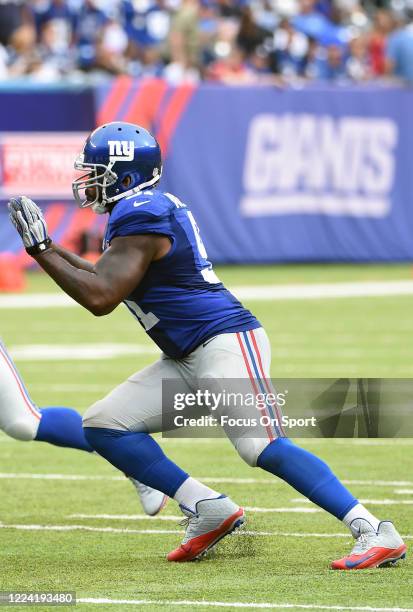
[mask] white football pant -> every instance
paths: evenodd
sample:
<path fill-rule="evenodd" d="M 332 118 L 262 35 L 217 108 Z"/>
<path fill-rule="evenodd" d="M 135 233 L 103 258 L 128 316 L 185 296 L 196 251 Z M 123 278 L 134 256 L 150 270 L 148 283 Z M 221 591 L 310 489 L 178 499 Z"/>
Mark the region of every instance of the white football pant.
<path fill-rule="evenodd" d="M 102 399 L 91 406 L 85 414 L 83 421 L 85 427 L 105 428 L 128 431 L 153 433 L 165 430 L 165 413 L 169 411 L 172 417 L 176 411 L 171 398 L 171 405 L 162 405 L 162 381 L 168 379 L 179 379 L 181 392 L 192 393 L 206 385 L 213 393 L 219 390 L 226 391 L 239 390 L 239 379 L 247 379 L 242 381 L 255 395 L 260 392 L 275 393 L 269 378 L 271 352 L 269 340 L 263 328 L 259 328 L 252 331 L 222 334 L 206 341 L 183 359 L 172 359 L 163 354 L 158 361 L 133 375 Z M 259 424 L 254 430 L 249 429 L 244 432 L 229 428 L 225 432 L 242 458 L 251 466 L 255 466 L 258 457 L 266 446 L 277 437 L 284 436 L 281 426 Z M 243 407 L 242 416 L 257 417 L 257 409 L 253 406 L 248 408 Z M 278 405 L 267 410 L 275 417 L 273 421 L 281 422 L 281 415 Z M 231 415 L 230 409 L 219 407 L 213 415 L 219 417 L 221 412 Z M 235 406 L 233 416 L 239 416 L 239 407 Z"/>
<path fill-rule="evenodd" d="M 0 429 L 10 436 L 18 440 L 26 441 L 33 440 L 36 436 L 40 421 L 41 415 L 37 408 L 31 400 L 25 387 L 10 356 L 3 345 L 0 341 Z"/>

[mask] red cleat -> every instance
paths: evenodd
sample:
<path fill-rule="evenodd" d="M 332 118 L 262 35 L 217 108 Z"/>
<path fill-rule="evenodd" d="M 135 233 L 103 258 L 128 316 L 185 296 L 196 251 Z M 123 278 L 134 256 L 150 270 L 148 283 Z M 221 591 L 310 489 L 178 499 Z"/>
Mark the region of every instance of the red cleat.
<path fill-rule="evenodd" d="M 234 504 L 228 497 L 221 497 L 213 499 L 202 500 L 197 503 L 195 513 L 181 506 L 182 510 L 187 517 L 185 520 L 187 527 L 185 535 L 181 545 L 176 549 L 169 553 L 167 557 L 168 561 L 181 562 L 190 561 L 199 559 L 215 546 L 220 540 L 242 526 L 245 521 L 245 516 L 244 509 Z"/>
<path fill-rule="evenodd" d="M 399 560 L 405 558 L 407 548 L 394 526 L 390 521 L 382 521 L 379 525 L 377 533 L 366 519 L 355 519 L 350 526 L 352 532 L 357 541 L 351 553 L 347 556 L 332 562 L 331 569 L 342 570 L 363 569 L 380 567 L 394 564 Z"/>

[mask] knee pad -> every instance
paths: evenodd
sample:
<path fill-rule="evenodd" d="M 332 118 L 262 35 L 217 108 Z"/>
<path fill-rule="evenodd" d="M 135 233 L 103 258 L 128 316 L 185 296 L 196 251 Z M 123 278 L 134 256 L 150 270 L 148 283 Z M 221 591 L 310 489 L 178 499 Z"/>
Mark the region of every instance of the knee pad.
<path fill-rule="evenodd" d="M 252 467 L 256 467 L 258 458 L 262 452 L 268 445 L 270 443 L 268 439 L 260 438 L 240 438 L 235 442 L 235 447 L 237 451 L 240 456 L 248 465 Z"/>
<path fill-rule="evenodd" d="M 40 421 L 41 420 L 34 418 L 31 418 L 16 420 L 10 423 L 4 428 L 4 432 L 11 437 L 17 440 L 24 441 L 29 441 L 33 440 L 36 436 Z"/>

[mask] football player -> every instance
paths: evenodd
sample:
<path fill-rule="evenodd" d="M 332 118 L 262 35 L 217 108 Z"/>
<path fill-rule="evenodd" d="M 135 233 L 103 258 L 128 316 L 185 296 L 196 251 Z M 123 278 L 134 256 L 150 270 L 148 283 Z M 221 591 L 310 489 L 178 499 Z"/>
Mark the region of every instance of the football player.
<path fill-rule="evenodd" d="M 210 381 L 211 389 L 228 379 L 247 379 L 254 394 L 269 389 L 270 343 L 262 325 L 221 283 L 212 269 L 192 213 L 178 198 L 155 188 L 161 176 L 161 151 L 155 138 L 141 126 L 115 121 L 97 128 L 88 137 L 75 166 L 86 174 L 73 182 L 74 195 L 81 207 L 92 206 L 95 212 L 109 214 L 103 254 L 94 266 L 52 242 L 40 209 L 25 196 L 14 198 L 9 203 L 10 216 L 28 252 L 67 294 L 96 316 L 109 315 L 122 301 L 163 353 L 157 362 L 132 376 L 87 410 L 83 422 L 86 440 L 94 450 L 124 473 L 176 500 L 186 517 L 187 528 L 182 544 L 168 554 L 169 561 L 188 561 L 198 558 L 245 521 L 244 511 L 236 502 L 196 480 L 169 459 L 150 433 L 162 431 L 162 380 L 178 379 L 187 393 L 197 391 L 197 381 Z M 406 548 L 392 522 L 378 520 L 348 491 L 323 461 L 290 441 L 272 418 L 274 425 L 255 428 L 254 435 L 237 435 L 237 430 L 227 429 L 228 436 L 242 459 L 251 467 L 258 467 L 279 477 L 345 524 L 357 541 L 350 554 L 332 563 L 334 569 L 359 569 L 392 563 L 405 555 Z M 255 408 L 251 408 L 250 417 L 256 417 Z M 163 409 L 173 411 L 173 407 L 168 405 Z"/>
<path fill-rule="evenodd" d="M 33 440 L 46 442 L 58 446 L 93 452 L 84 435 L 81 415 L 73 409 L 64 407 L 56 407 L 38 408 L 32 400 L 14 363 L 4 344 L 0 340 L 0 430 L 16 440 L 25 441 Z M 138 494 L 145 513 L 151 516 L 155 515 L 162 510 L 168 499 L 164 494 L 149 487 L 137 481 L 133 477 L 129 477 Z"/>

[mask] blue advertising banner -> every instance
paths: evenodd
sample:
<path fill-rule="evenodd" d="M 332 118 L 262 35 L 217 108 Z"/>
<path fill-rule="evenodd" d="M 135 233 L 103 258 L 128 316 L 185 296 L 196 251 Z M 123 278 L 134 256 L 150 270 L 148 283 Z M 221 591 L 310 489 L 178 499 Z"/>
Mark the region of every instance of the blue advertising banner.
<path fill-rule="evenodd" d="M 0 132 L 65 131 L 76 131 L 89 130 L 94 127 L 95 114 L 94 93 L 89 89 L 52 89 L 48 88 L 38 89 L 33 88 L 17 90 L 5 90 L 4 83 L 0 93 Z"/>
<path fill-rule="evenodd" d="M 80 149 L 86 133 L 99 123 L 117 120 L 136 122 L 150 128 L 159 139 L 165 158 L 162 188 L 175 194 L 191 207 L 201 231 L 210 258 L 215 262 L 370 261 L 400 261 L 413 259 L 413 89 L 374 87 L 308 87 L 298 90 L 269 87 L 232 87 L 213 85 L 171 87 L 157 78 L 138 82 L 128 77 L 122 77 L 95 91 L 0 93 L 0 198 L 4 200 L 14 193 L 25 193 L 41 201 L 66 203 L 71 219 L 77 211 L 71 199 L 71 183 L 73 160 Z M 1 249 L 6 245 L 2 220 L 0 227 Z"/>
<path fill-rule="evenodd" d="M 304 261 L 317 260 L 340 261 L 384 261 L 413 259 L 413 132 L 412 125 L 413 91 L 398 89 L 312 89 L 278 91 L 272 88 L 227 88 L 207 86 L 196 90 L 172 138 L 165 168 L 165 186 L 191 205 L 203 235 L 209 255 L 215 261 L 240 262 Z"/>

